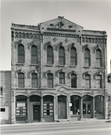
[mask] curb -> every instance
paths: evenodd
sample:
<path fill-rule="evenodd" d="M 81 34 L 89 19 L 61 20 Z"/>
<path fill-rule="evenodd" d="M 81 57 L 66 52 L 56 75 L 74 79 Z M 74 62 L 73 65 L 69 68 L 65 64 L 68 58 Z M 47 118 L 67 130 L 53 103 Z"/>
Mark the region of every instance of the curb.
<path fill-rule="evenodd" d="M 20 123 L 12 124 L 8 124 L 0 125 L 0 127 L 4 127 L 15 126 L 21 126 L 24 125 L 22 126 L 35 125 L 45 125 L 49 124 L 47 125 L 61 124 L 68 124 L 68 123 L 72 124 L 70 123 L 75 124 L 89 123 L 93 123 L 106 122 L 111 122 L 111 118 L 110 120 L 88 120 L 80 121 L 76 121 L 62 122 L 45 122 L 31 123 Z"/>

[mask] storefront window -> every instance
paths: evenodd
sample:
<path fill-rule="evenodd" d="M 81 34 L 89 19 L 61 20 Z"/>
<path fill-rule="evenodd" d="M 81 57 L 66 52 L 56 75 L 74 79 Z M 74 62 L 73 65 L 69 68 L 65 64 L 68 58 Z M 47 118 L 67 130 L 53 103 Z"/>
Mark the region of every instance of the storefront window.
<path fill-rule="evenodd" d="M 27 115 L 27 105 L 26 100 L 27 102 L 27 97 L 20 95 L 16 97 L 16 119 L 19 120 L 23 120 L 21 118 L 28 116 Z"/>
<path fill-rule="evenodd" d="M 43 114 L 44 116 L 48 116 L 53 115 L 53 96 L 44 96 L 43 101 Z"/>
<path fill-rule="evenodd" d="M 99 95 L 100 96 L 96 96 L 95 99 L 95 113 L 98 114 L 104 114 L 104 97 Z"/>
<path fill-rule="evenodd" d="M 71 96 L 71 104 L 72 102 L 71 110 L 71 114 L 76 115 L 80 115 L 80 97 L 78 96 Z"/>

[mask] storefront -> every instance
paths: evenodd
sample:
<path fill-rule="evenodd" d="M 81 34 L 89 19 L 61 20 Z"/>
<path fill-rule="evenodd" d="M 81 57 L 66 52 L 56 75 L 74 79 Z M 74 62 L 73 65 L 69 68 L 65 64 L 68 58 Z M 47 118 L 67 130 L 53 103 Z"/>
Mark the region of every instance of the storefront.
<path fill-rule="evenodd" d="M 104 119 L 105 117 L 105 103 L 104 96 L 102 95 L 97 95 L 93 97 L 94 96 L 86 95 L 82 96 L 76 95 L 72 95 L 68 97 L 67 95 L 58 95 L 54 96 L 50 95 L 45 95 L 41 97 L 42 96 L 35 95 L 31 95 L 28 97 L 27 97 L 23 95 L 18 95 L 20 96 L 16 96 L 16 121 L 41 122 L 39 121 L 46 122 L 51 122 L 64 120 L 68 121 L 66 120 L 76 121 L 86 119 L 94 119 L 92 118 L 100 119 Z"/>

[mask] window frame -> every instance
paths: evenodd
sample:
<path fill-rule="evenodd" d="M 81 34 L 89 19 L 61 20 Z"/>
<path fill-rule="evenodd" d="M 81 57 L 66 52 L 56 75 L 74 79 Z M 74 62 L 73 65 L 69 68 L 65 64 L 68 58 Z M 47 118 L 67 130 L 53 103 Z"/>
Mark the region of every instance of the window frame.
<path fill-rule="evenodd" d="M 65 83 L 65 72 L 59 72 L 59 84 L 66 84 Z M 62 82 L 63 83 L 61 83 L 61 82 Z"/>
<path fill-rule="evenodd" d="M 18 47 L 18 63 L 22 64 L 25 63 L 25 53 L 24 46 L 21 44 L 19 44 Z"/>
<path fill-rule="evenodd" d="M 18 87 L 20 88 L 24 88 L 25 86 L 25 77 L 24 73 L 18 73 Z M 24 76 L 20 78 L 20 74 Z M 22 85 L 21 86 L 21 84 L 22 84 Z"/>
<path fill-rule="evenodd" d="M 64 47 L 60 46 L 59 49 L 59 65 L 65 65 L 65 51 Z"/>
<path fill-rule="evenodd" d="M 52 46 L 48 45 L 50 46 L 47 46 L 47 63 L 48 65 L 52 65 L 54 63 L 53 60 L 53 50 Z"/>
<path fill-rule="evenodd" d="M 31 48 L 31 64 L 37 64 L 38 62 L 38 56 L 37 58 L 38 54 L 38 50 L 36 45 L 32 45 Z M 35 51 L 34 49 L 35 47 Z"/>

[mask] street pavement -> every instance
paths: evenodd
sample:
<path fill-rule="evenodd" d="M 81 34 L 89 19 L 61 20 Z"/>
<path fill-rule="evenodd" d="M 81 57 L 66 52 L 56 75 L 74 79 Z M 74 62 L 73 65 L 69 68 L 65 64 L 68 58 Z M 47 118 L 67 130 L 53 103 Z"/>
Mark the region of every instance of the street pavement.
<path fill-rule="evenodd" d="M 59 123 L 42 123 L 22 124 L 6 125 L 1 126 L 1 135 L 57 135 L 55 134 L 60 135 L 111 135 L 111 122 L 85 122 L 73 123 L 67 122 L 69 123 L 59 122 L 61 123 L 57 122 Z"/>

